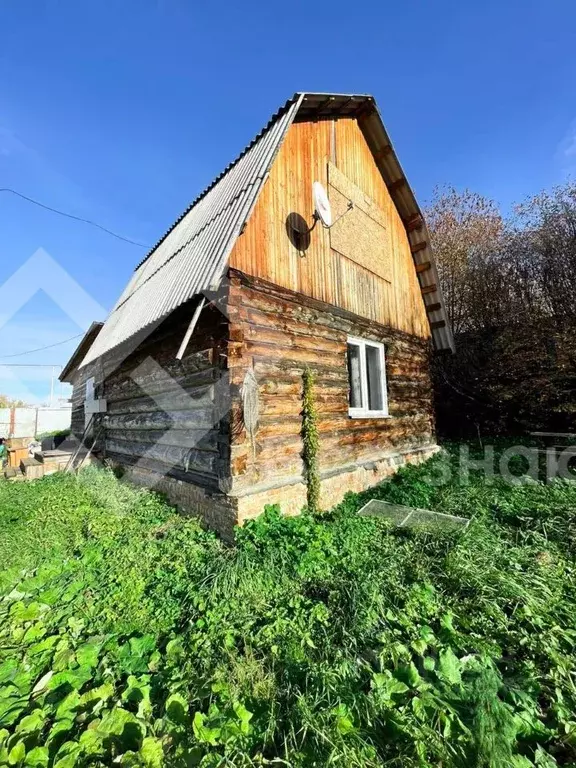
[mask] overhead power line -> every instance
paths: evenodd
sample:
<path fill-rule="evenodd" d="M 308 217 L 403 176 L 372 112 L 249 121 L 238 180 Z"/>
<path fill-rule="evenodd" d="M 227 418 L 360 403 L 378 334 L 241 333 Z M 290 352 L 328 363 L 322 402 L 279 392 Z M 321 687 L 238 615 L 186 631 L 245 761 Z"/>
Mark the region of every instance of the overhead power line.
<path fill-rule="evenodd" d="M 120 240 L 142 248 L 149 248 L 149 246 L 130 239 L 118 234 L 95 222 L 54 208 L 10 188 L 0 188 L 0 192 L 7 192 L 44 209 L 70 219 L 84 223 L 99 229 L 112 236 Z"/>
<path fill-rule="evenodd" d="M 81 333 L 74 336 L 56 343 L 48 345 L 38 348 L 22 352 L 0 357 L 0 365 L 2 360 L 21 356 L 41 351 L 55 347 L 61 345 L 85 335 Z"/>

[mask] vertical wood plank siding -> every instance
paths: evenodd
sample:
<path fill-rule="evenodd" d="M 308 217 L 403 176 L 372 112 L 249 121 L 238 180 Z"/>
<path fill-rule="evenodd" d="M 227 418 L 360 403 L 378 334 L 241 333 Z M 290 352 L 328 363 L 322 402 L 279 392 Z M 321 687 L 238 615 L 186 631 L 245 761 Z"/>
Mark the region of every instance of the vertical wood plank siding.
<path fill-rule="evenodd" d="M 334 121 L 300 122 L 292 125 L 275 161 L 270 174 L 244 232 L 237 242 L 231 255 L 230 266 L 249 275 L 257 276 L 279 286 L 314 298 L 406 333 L 428 339 L 430 331 L 405 229 L 357 121 L 343 118 Z M 303 253 L 294 246 L 287 235 L 286 221 L 290 213 L 299 213 L 311 226 L 313 221 L 312 182 L 319 179 L 328 190 L 328 161 L 331 157 L 341 172 L 367 195 L 380 208 L 386 227 L 387 243 L 391 265 L 390 282 L 330 248 L 330 232 L 318 224 L 312 232 L 308 249 Z"/>
<path fill-rule="evenodd" d="M 246 370 L 252 365 L 259 385 L 260 417 L 256 440 L 256 457 L 243 429 L 240 397 L 233 397 L 231 465 L 233 493 L 251 492 L 296 480 L 302 476 L 301 441 L 302 373 L 307 366 L 316 373 L 315 395 L 319 414 L 320 466 L 323 476 L 378 459 L 383 455 L 434 445 L 432 389 L 429 373 L 430 344 L 427 340 L 359 318 L 345 311 L 335 311 L 330 306 L 233 271 L 229 288 L 231 338 L 228 355 L 233 392 L 239 392 Z M 390 417 L 385 419 L 351 419 L 348 415 L 348 381 L 346 357 L 346 341 L 349 334 L 385 343 Z"/>

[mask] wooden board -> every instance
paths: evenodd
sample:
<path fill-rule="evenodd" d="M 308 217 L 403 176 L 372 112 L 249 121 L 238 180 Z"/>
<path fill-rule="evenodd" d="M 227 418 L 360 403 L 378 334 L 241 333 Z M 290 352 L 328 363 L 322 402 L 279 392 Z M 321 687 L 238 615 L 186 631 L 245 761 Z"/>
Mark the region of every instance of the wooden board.
<path fill-rule="evenodd" d="M 388 281 L 391 281 L 391 261 L 390 244 L 386 229 L 386 216 L 376 203 L 342 173 L 333 163 L 328 162 L 329 195 L 334 223 L 329 231 L 331 248 L 362 267 Z M 353 208 L 349 210 L 349 202 L 353 203 Z"/>
<path fill-rule="evenodd" d="M 295 123 L 290 128 L 243 233 L 236 242 L 230 257 L 230 266 L 251 275 L 420 338 L 429 338 L 430 331 L 406 230 L 357 120 L 348 117 L 339 120 Z M 334 144 L 335 168 L 363 194 L 362 212 L 370 211 L 383 228 L 389 262 L 377 266 L 352 260 L 332 248 L 330 231 L 318 224 L 311 233 L 308 247 L 303 250 L 292 242 L 286 227 L 292 214 L 299 216 L 304 228 L 313 224 L 312 182 L 318 180 L 328 189 L 328 159 L 331 155 Z"/>

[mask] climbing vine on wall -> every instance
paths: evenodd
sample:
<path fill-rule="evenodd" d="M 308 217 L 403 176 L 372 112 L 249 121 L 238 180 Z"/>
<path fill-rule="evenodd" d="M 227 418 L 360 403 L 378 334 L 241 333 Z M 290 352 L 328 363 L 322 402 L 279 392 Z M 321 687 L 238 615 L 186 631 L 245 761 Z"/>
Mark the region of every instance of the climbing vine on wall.
<path fill-rule="evenodd" d="M 317 421 L 317 414 L 313 391 L 315 380 L 314 374 L 309 369 L 305 369 L 303 376 L 303 395 L 302 428 L 304 470 L 307 489 L 307 505 L 310 512 L 319 512 L 320 481 L 317 456 L 319 444 Z"/>

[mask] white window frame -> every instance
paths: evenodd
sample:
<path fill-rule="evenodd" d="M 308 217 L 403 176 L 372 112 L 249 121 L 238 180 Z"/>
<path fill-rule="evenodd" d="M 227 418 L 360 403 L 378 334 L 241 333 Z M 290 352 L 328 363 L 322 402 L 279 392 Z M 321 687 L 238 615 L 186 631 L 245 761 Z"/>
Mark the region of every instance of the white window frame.
<path fill-rule="evenodd" d="M 362 402 L 367 405 L 369 401 L 368 392 L 368 381 L 366 365 L 366 347 L 372 347 L 379 350 L 380 360 L 382 375 L 382 390 L 383 408 L 379 410 L 371 410 L 367 407 L 355 407 L 349 406 L 349 417 L 354 418 L 389 418 L 385 352 L 384 345 L 382 343 L 356 337 L 349 336 L 346 343 L 360 347 L 360 373 Z M 345 353 L 348 356 L 348 346 Z M 346 361 L 348 369 L 348 357 Z"/>

